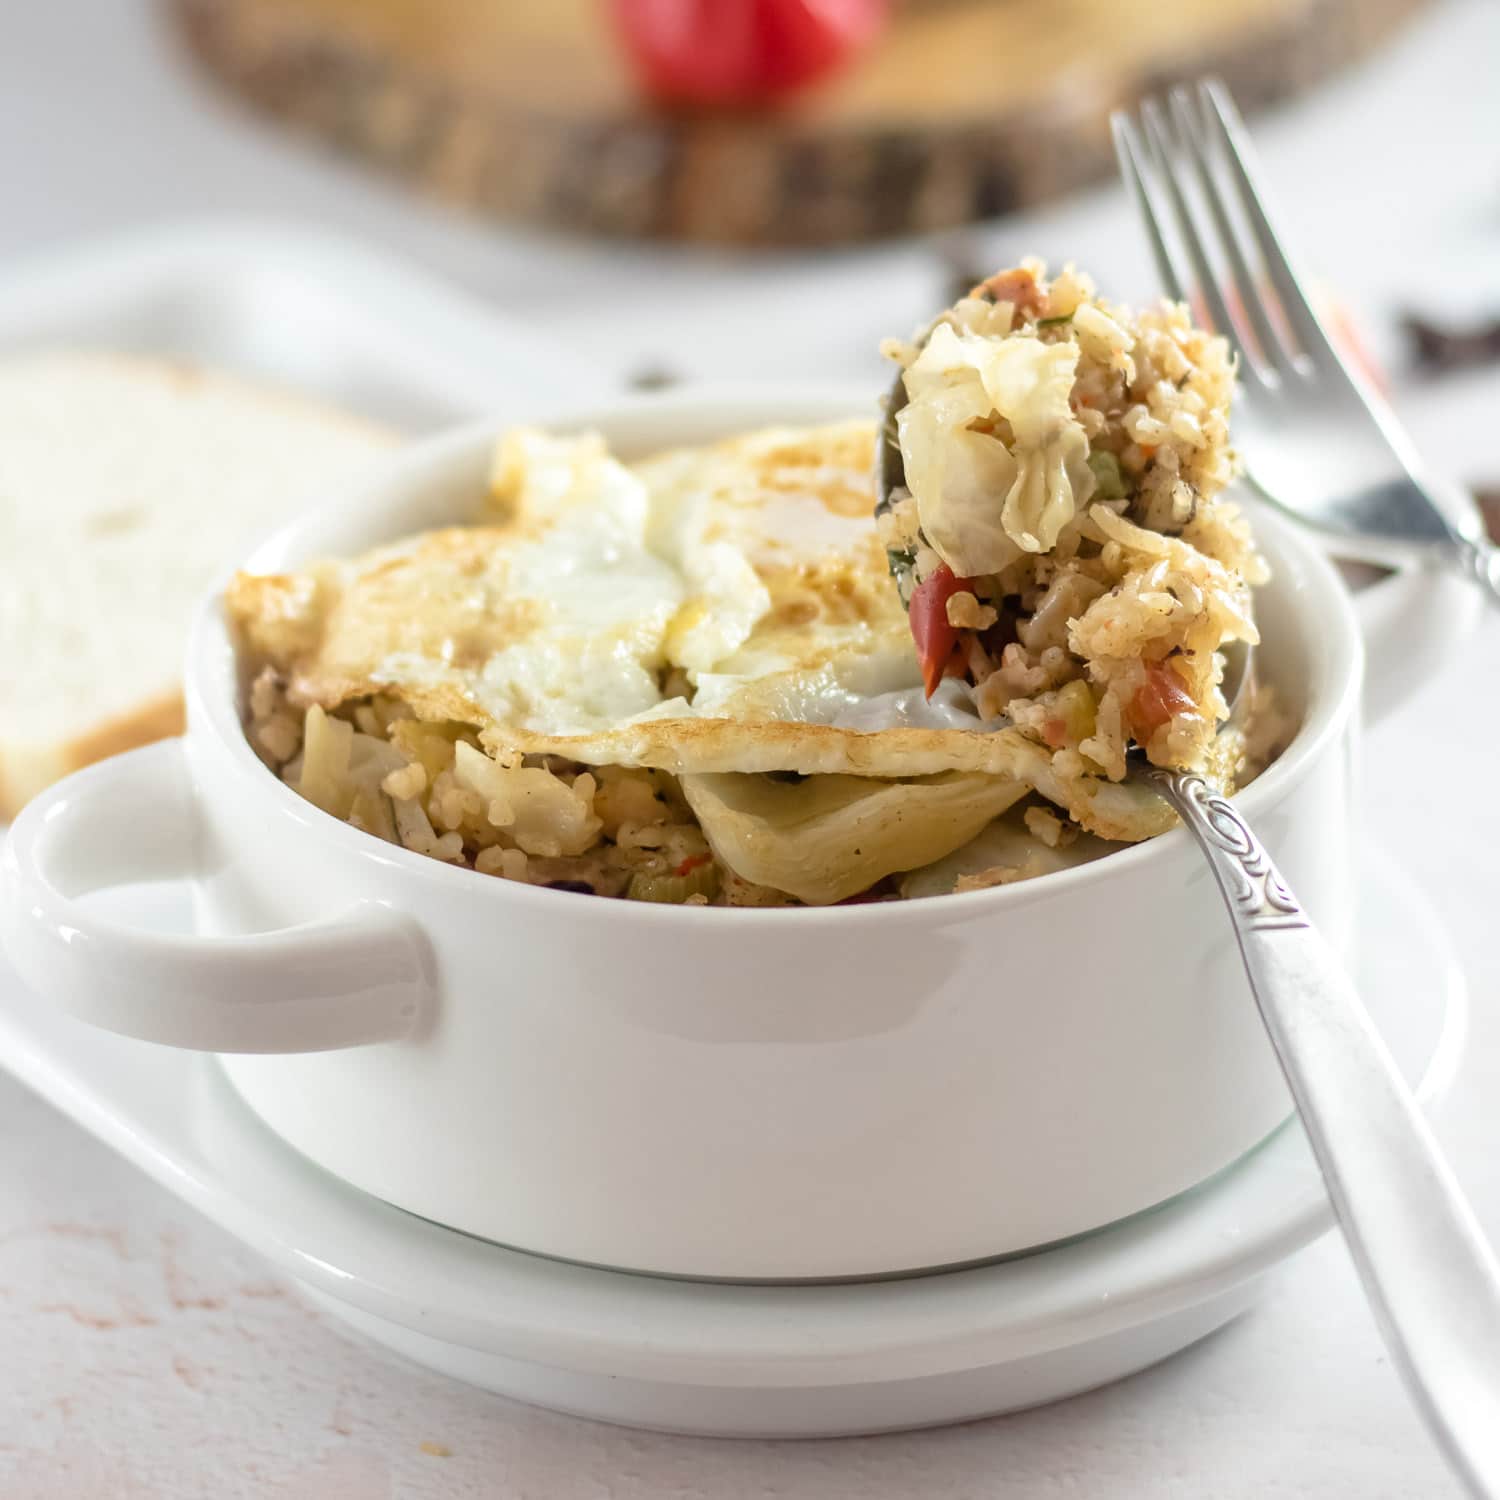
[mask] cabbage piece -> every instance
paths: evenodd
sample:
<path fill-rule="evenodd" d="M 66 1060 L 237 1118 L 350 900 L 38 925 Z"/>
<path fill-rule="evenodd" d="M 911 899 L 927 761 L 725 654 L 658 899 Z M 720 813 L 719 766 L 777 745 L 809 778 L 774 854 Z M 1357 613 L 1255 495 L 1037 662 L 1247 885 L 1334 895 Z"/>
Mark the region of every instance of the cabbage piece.
<path fill-rule="evenodd" d="M 295 784 L 300 795 L 332 815 L 341 819 L 347 816 L 356 789 L 348 774 L 355 733 L 352 724 L 328 714 L 315 703 L 308 711 L 304 723 L 303 750 L 300 773 Z"/>
<path fill-rule="evenodd" d="M 1021 551 L 1046 552 L 1093 490 L 1095 481 L 1088 465 L 1088 441 L 1069 404 L 1080 350 L 1071 340 L 1050 344 L 1026 335 L 997 338 L 958 333 L 950 324 L 939 323 L 904 377 L 909 400 L 897 422 L 908 486 L 916 501 L 923 532 L 944 561 L 961 577 L 993 573 Z M 982 442 L 1005 446 L 972 429 L 973 422 L 994 415 L 1008 420 L 1014 436 L 1008 470 Z M 998 536 L 1010 543 L 1003 557 Z"/>
<path fill-rule="evenodd" d="M 998 439 L 963 425 L 977 414 L 967 391 L 939 392 L 931 398 L 902 408 L 896 420 L 907 483 L 917 501 L 922 532 L 932 547 L 959 578 L 999 572 L 1018 556 L 1020 549 L 1005 529 L 997 497 L 1010 492 L 1019 468 L 1010 451 Z"/>
<path fill-rule="evenodd" d="M 950 772 L 906 781 L 887 781 L 844 775 L 818 775 L 793 784 L 763 776 L 726 773 L 683 776 L 681 786 L 717 857 L 743 879 L 784 891 L 810 904 L 830 904 L 865 890 L 886 874 L 928 864 L 964 844 L 1029 790 L 1022 783 L 981 773 Z"/>
<path fill-rule="evenodd" d="M 1032 878 L 1087 863 L 1112 852 L 1120 846 L 1083 834 L 1066 848 L 1053 849 L 1034 838 L 1014 814 L 993 822 L 968 842 L 932 864 L 912 871 L 901 883 L 902 897 L 911 898 L 950 894 L 961 876 L 978 874 L 998 867 L 1013 871 L 1016 878 Z"/>
<path fill-rule="evenodd" d="M 460 787 L 476 793 L 486 800 L 486 816 L 495 827 L 504 829 L 525 853 L 546 857 L 575 856 L 592 847 L 603 824 L 587 801 L 547 769 L 502 765 L 461 739 L 455 746 L 454 777 Z"/>

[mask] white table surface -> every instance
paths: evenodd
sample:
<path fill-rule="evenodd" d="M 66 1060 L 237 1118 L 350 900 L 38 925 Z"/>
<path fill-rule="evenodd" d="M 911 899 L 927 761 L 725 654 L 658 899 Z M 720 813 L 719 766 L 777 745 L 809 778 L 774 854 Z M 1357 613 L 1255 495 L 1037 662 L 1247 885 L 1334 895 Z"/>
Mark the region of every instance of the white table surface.
<path fill-rule="evenodd" d="M 1034 1413 L 909 1436 L 801 1444 L 721 1443 L 630 1433 L 526 1409 L 423 1373 L 355 1343 L 295 1298 L 249 1254 L 8 1079 L 0 1077 L 0 1494 L 5 1500 L 284 1497 L 311 1500 L 393 1500 L 397 1497 L 949 1497 L 1401 1497 L 1454 1494 L 1379 1345 L 1341 1244 L 1327 1238 L 1286 1269 L 1256 1311 L 1185 1355 L 1118 1386 Z M 624 371 L 651 361 L 691 375 L 767 378 L 790 358 L 799 370 L 878 379 L 874 339 L 913 324 L 942 292 L 932 255 L 920 247 L 757 259 L 569 243 L 498 232 L 431 211 L 250 123 L 190 76 L 151 12 L 136 0 L 55 0 L 6 6 L 0 46 L 0 260 L 115 229 L 208 213 L 287 215 L 372 237 Z M 1454 0 L 1412 29 L 1394 51 L 1256 129 L 1281 201 L 1306 253 L 1358 308 L 1380 350 L 1393 353 L 1392 313 L 1411 297 L 1436 306 L 1500 305 L 1500 5 Z M 1500 618 L 1455 650 L 1451 669 L 1368 738 L 1367 823 L 1442 906 L 1474 988 L 1473 1040 L 1440 1131 L 1491 1235 L 1500 1237 L 1500 947 L 1495 940 L 1500 810 L 1489 790 L 1500 727 Z M 1148 270 L 1119 195 L 1109 190 L 984 234 L 982 259 L 1038 252 L 1106 269 L 1115 290 L 1145 290 Z M 1500 377 L 1490 373 L 1426 387 L 1401 379 L 1397 396 L 1423 448 L 1463 478 L 1500 480 Z M 1486 767 L 1471 787 L 1435 764 L 1450 737 Z"/>

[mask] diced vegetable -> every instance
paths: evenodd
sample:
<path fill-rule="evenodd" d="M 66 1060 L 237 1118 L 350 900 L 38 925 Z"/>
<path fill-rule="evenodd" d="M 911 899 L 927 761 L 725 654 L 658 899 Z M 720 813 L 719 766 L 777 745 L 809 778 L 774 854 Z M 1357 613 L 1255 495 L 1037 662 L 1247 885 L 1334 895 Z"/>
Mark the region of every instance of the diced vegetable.
<path fill-rule="evenodd" d="M 1036 271 L 1030 265 L 1005 269 L 992 275 L 981 282 L 976 290 L 987 293 L 996 302 L 1010 302 L 1021 318 L 1033 314 L 1043 305 L 1045 297 L 1038 283 Z"/>
<path fill-rule="evenodd" d="M 1146 664 L 1146 677 L 1131 698 L 1129 716 L 1131 731 L 1139 742 L 1146 743 L 1154 732 L 1179 714 L 1196 711 L 1196 704 L 1168 662 Z"/>
<path fill-rule="evenodd" d="M 941 680 L 959 637 L 958 630 L 948 621 L 947 601 L 956 593 L 971 589 L 972 580 L 957 578 L 946 564 L 941 564 L 913 592 L 909 608 L 910 627 L 920 663 L 926 696 L 930 698 Z"/>
<path fill-rule="evenodd" d="M 1090 452 L 1087 462 L 1095 480 L 1094 500 L 1113 500 L 1125 498 L 1129 491 L 1122 474 L 1117 456 L 1109 451 L 1096 450 Z"/>
<path fill-rule="evenodd" d="M 1085 680 L 1077 679 L 1066 684 L 1058 690 L 1053 703 L 1053 717 L 1048 722 L 1048 730 L 1056 725 L 1055 735 L 1059 742 L 1052 748 L 1059 748 L 1063 745 L 1075 747 L 1094 734 L 1096 725 L 1096 702 Z M 1052 743 L 1053 734 L 1048 734 L 1048 744 Z"/>
<path fill-rule="evenodd" d="M 669 904 L 681 904 L 696 894 L 711 900 L 718 890 L 720 876 L 709 855 L 683 860 L 675 872 L 652 873 L 638 872 L 632 876 L 626 894 L 630 900 Z M 691 866 L 684 873 L 683 865 Z M 703 863 L 694 863 L 700 857 Z"/>

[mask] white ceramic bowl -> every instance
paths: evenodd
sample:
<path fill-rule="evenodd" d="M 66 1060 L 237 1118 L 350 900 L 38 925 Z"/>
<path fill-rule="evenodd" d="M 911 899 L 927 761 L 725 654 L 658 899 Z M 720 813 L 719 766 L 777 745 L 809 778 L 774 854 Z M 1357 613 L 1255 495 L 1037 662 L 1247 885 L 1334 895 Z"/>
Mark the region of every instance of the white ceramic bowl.
<path fill-rule="evenodd" d="M 243 1100 L 290 1143 L 338 1175 L 412 1212 L 520 1248 L 587 1262 L 681 1275 L 745 1279 L 854 1277 L 971 1262 L 1065 1239 L 1164 1201 L 1221 1170 L 1264 1138 L 1290 1110 L 1208 871 L 1182 830 L 1087 866 L 1007 888 L 894 905 L 761 911 L 672 908 L 587 898 L 486 878 L 395 849 L 331 819 L 268 774 L 242 736 L 236 663 L 214 599 L 197 622 L 187 665 L 189 734 L 83 771 L 34 802 L 16 823 L 6 855 L 0 934 L 14 963 L 36 990 L 91 1023 L 148 1040 L 216 1052 Z M 1263 665 L 1303 724 L 1288 752 L 1238 800 L 1306 905 L 1337 944 L 1352 932 L 1351 797 L 1363 652 L 1357 615 L 1327 562 L 1287 524 L 1257 513 L 1257 529 L 1276 576 L 1259 601 Z M 497 423 L 408 449 L 375 484 L 262 546 L 248 566 L 272 570 L 465 515 L 479 491 Z M 560 426 L 597 426 L 625 456 L 773 422 L 830 420 L 860 408 L 842 395 L 795 393 L 665 396 L 558 419 Z M 203 935 L 173 940 L 102 920 L 81 897 L 111 883 L 191 876 Z M 1420 595 L 1429 634 L 1463 606 L 1425 579 L 1402 577 L 1380 588 L 1382 701 L 1420 671 L 1411 607 Z"/>

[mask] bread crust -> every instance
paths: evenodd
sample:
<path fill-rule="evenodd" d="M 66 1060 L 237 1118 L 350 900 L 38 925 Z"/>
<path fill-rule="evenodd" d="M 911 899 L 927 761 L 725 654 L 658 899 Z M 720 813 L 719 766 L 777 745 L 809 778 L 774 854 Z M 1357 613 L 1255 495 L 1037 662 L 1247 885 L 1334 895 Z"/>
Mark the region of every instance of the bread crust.
<path fill-rule="evenodd" d="M 111 756 L 185 732 L 184 699 L 179 689 L 145 701 L 126 712 L 104 721 L 71 740 L 47 747 L 45 754 L 27 760 L 24 767 L 14 755 L 8 758 L 0 747 L 0 823 L 12 820 L 28 800 L 61 778 Z"/>
<path fill-rule="evenodd" d="M 401 437 L 372 421 L 295 390 L 174 357 L 90 348 L 67 348 L 21 353 L 0 359 L 0 370 L 9 378 L 32 373 L 48 382 L 47 408 L 67 399 L 67 380 L 75 377 L 91 400 L 98 402 L 100 380 L 142 392 L 149 386 L 181 399 L 184 423 L 192 421 L 193 401 L 201 394 L 233 398 L 243 410 L 285 417 L 290 432 L 321 430 L 336 433 L 376 455 L 396 445 Z M 28 741 L 21 732 L 26 723 L 26 704 L 6 702 L 0 727 L 0 825 L 14 817 L 28 800 L 64 776 L 107 757 L 183 732 L 184 710 L 180 687 L 168 687 L 170 666 L 155 679 L 162 686 L 127 709 L 78 728 L 70 737 L 41 742 Z M 44 482 L 34 503 L 44 504 Z"/>

